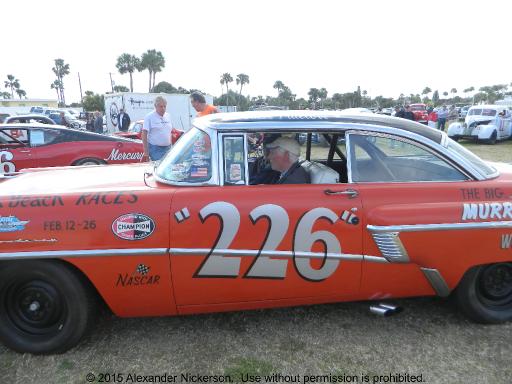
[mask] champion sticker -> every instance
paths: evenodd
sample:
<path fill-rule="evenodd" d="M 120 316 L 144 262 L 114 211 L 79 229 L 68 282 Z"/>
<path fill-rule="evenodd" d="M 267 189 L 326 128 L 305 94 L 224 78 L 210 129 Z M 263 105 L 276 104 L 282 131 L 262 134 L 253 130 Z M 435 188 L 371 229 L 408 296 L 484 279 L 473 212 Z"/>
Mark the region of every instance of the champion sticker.
<path fill-rule="evenodd" d="M 25 229 L 25 225 L 30 222 L 28 221 L 22 221 L 18 219 L 18 218 L 14 216 L 10 216 L 4 217 L 0 216 L 0 232 L 7 232 L 22 231 Z"/>
<path fill-rule="evenodd" d="M 123 215 L 114 220 L 112 226 L 112 230 L 115 235 L 122 239 L 129 240 L 140 240 L 146 238 L 152 234 L 155 228 L 155 223 L 151 218 L 143 214 L 133 213 Z"/>

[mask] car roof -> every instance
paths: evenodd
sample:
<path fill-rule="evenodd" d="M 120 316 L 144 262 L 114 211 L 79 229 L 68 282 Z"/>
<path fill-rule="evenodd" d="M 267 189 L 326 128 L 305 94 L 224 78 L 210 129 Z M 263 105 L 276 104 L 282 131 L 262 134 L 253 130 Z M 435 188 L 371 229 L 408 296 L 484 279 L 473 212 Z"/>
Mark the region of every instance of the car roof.
<path fill-rule="evenodd" d="M 470 109 L 506 109 L 506 106 L 492 105 L 473 105 L 475 106 L 471 106 Z"/>
<path fill-rule="evenodd" d="M 338 125 L 348 124 L 381 126 L 388 128 L 393 128 L 410 132 L 423 136 L 440 144 L 443 136 L 440 131 L 410 120 L 372 113 L 349 113 L 341 111 L 308 111 L 291 110 L 277 111 L 255 111 L 211 114 L 194 120 L 194 125 L 200 128 L 208 128 L 220 131 L 241 130 L 251 131 L 259 129 L 267 131 L 289 129 L 305 129 L 309 123 L 314 128 L 336 129 L 330 123 Z M 351 127 L 343 127 L 346 129 Z"/>
<path fill-rule="evenodd" d="M 22 129 L 20 128 L 30 129 L 35 128 L 33 129 L 39 128 L 54 129 L 58 129 L 71 130 L 70 128 L 60 125 L 52 125 L 43 123 L 35 122 L 33 123 L 6 123 L 0 124 L 0 128 L 13 128 Z"/>
<path fill-rule="evenodd" d="M 19 118 L 24 119 L 38 119 L 36 118 L 47 120 L 51 120 L 47 115 L 41 114 L 24 114 L 22 115 L 12 115 L 6 118 L 7 119 L 15 119 Z"/>

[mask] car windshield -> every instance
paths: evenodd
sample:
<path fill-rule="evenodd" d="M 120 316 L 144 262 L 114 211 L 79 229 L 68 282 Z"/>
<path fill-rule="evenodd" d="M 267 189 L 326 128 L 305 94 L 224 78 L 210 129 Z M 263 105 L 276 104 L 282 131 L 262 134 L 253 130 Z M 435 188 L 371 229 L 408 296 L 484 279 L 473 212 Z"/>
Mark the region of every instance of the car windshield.
<path fill-rule="evenodd" d="M 209 181 L 212 175 L 212 165 L 211 142 L 210 138 L 207 133 L 194 127 L 183 135 L 176 143 L 156 168 L 156 175 L 162 179 L 170 182 L 197 183 L 203 183 Z"/>
<path fill-rule="evenodd" d="M 497 112 L 495 109 L 485 108 L 474 108 L 476 109 L 471 109 L 468 114 L 470 116 L 474 116 L 478 115 L 483 116 L 495 116 Z"/>
<path fill-rule="evenodd" d="M 496 174 L 496 169 L 492 167 L 486 163 L 477 156 L 467 149 L 450 138 L 448 141 L 447 149 L 455 153 L 459 156 L 463 158 L 470 163 L 481 173 L 486 176 L 490 176 Z"/>
<path fill-rule="evenodd" d="M 422 105 L 412 105 L 410 106 L 411 110 L 416 111 L 421 111 L 426 110 L 426 106 Z"/>

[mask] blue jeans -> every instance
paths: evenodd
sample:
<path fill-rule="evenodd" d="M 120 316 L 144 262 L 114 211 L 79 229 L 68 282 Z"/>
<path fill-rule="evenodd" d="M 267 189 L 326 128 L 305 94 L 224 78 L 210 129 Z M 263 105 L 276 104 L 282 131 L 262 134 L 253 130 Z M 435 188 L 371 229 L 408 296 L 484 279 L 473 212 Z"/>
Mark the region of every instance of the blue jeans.
<path fill-rule="evenodd" d="M 156 161 L 161 159 L 165 154 L 167 150 L 171 148 L 171 146 L 161 146 L 155 145 L 148 143 L 148 146 L 149 156 L 152 161 Z"/>
<path fill-rule="evenodd" d="M 442 131 L 444 131 L 445 130 L 446 118 L 438 118 L 438 129 Z"/>

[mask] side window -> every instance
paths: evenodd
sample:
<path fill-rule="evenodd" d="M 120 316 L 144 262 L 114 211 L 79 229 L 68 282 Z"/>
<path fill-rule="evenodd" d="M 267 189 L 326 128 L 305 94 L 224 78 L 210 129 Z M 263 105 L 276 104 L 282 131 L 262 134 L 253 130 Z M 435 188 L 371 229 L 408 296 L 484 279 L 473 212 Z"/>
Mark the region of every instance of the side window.
<path fill-rule="evenodd" d="M 452 165 L 433 153 L 418 145 L 390 137 L 349 134 L 352 182 L 407 182 L 430 181 L 460 181 L 467 180 L 466 176 Z"/>
<path fill-rule="evenodd" d="M 21 129 L 9 128 L 4 130 L 0 130 L 0 143 L 5 144 L 10 147 L 18 147 L 23 146 L 28 144 L 28 134 L 26 129 Z"/>
<path fill-rule="evenodd" d="M 229 185 L 241 185 L 245 184 L 246 177 L 245 176 L 245 154 L 244 135 L 230 135 L 228 136 L 223 136 L 224 160 L 223 171 L 224 169 L 224 184 Z"/>
<path fill-rule="evenodd" d="M 30 142 L 31 146 L 38 146 L 47 145 L 52 143 L 63 142 L 63 133 L 61 130 L 53 129 L 35 129 L 30 132 Z"/>

